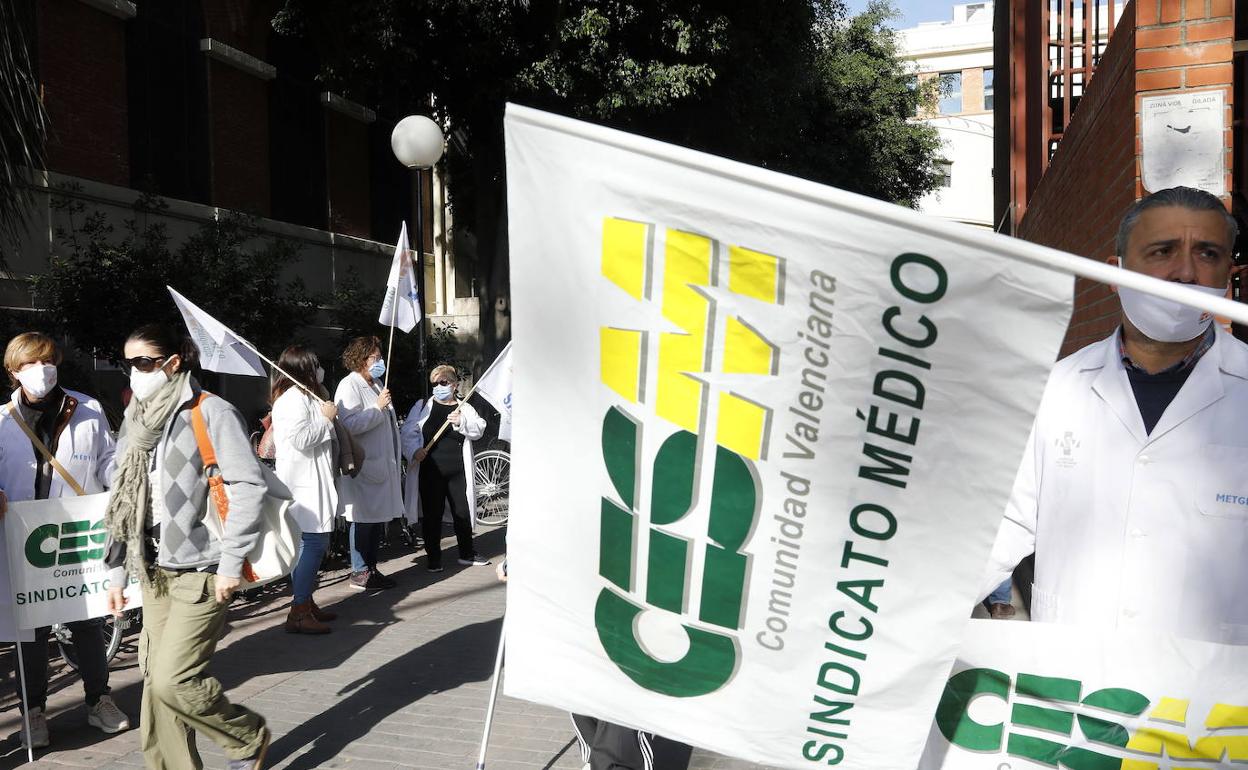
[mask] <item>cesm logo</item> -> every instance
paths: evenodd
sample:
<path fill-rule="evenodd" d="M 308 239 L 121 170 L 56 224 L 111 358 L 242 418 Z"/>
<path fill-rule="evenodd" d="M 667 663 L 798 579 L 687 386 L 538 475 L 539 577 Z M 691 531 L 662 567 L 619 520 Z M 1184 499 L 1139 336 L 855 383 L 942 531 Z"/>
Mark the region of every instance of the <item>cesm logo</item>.
<path fill-rule="evenodd" d="M 1248 763 L 1248 706 L 1215 704 L 1204 717 L 1203 724 L 1189 725 L 1189 700 L 1162 696 L 1156 703 L 1137 691 L 1117 687 L 1098 689 L 1084 695 L 1080 680 L 1019 673 L 1013 683 L 1006 673 L 978 667 L 960 672 L 950 677 L 936 712 L 936 725 L 950 744 L 977 753 L 1001 753 L 1032 763 L 1033 767 L 1061 767 L 1073 770 L 1184 770 L 1213 767 L 1212 762 Z M 970 715 L 972 700 L 987 696 L 1011 705 L 1008 723 L 980 723 Z M 1204 734 L 1190 740 L 1188 735 L 1194 728 Z"/>
<path fill-rule="evenodd" d="M 783 304 L 783 261 L 777 257 L 686 232 L 609 217 L 603 224 L 602 275 L 641 305 L 639 316 L 652 310 L 678 331 L 607 327 L 600 328 L 601 379 L 614 396 L 602 419 L 602 457 L 611 493 L 601 498 L 599 572 L 604 581 L 596 602 L 595 626 L 606 654 L 622 672 L 643 688 L 674 697 L 692 697 L 714 692 L 729 682 L 738 668 L 751 555 L 743 549 L 754 528 L 762 497 L 755 462 L 765 459 L 773 409 L 715 383 L 723 375 L 777 376 L 780 351 L 743 317 L 742 307 L 752 312 Z M 639 638 L 639 619 L 650 609 L 677 615 L 689 644 L 681 657 L 659 654 Z M 707 519 L 705 536 L 688 537 L 691 520 Z M 655 252 L 662 247 L 661 273 L 656 267 Z M 644 538 L 645 564 L 637 563 Z M 643 458 L 654 457 L 647 469 Z"/>
<path fill-rule="evenodd" d="M 27 538 L 24 549 L 25 557 L 31 566 L 41 569 L 63 566 L 77 565 L 104 558 L 107 536 L 104 521 L 81 520 L 64 522 L 60 524 L 45 524 L 35 528 Z"/>

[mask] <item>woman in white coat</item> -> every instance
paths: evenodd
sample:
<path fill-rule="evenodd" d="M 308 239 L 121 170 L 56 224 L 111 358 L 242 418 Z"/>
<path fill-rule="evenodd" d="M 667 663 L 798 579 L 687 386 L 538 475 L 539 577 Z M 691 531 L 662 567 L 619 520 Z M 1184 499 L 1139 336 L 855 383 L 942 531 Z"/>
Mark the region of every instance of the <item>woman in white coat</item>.
<path fill-rule="evenodd" d="M 380 352 L 380 340 L 373 335 L 352 339 L 342 354 L 343 365 L 351 372 L 337 386 L 335 398 L 339 411 L 339 421 L 353 435 L 364 451 L 365 458 L 357 477 L 340 476 L 338 480 L 339 510 L 352 524 L 350 534 L 352 568 L 351 587 L 360 590 L 379 590 L 393 587 L 396 582 L 377 571 L 377 558 L 383 527 L 392 519 L 404 515 L 400 477 L 400 445 L 398 424 L 391 402 L 391 392 L 381 384 L 386 368 Z"/>
<path fill-rule="evenodd" d="M 338 411 L 323 385 L 324 372 L 315 353 L 297 344 L 283 350 L 277 365 L 295 380 L 278 374 L 272 388 L 272 426 L 275 449 L 276 474 L 289 488 L 294 499 L 292 513 L 301 530 L 302 547 L 299 560 L 292 572 L 293 601 L 285 625 L 286 631 L 292 633 L 323 634 L 331 631 L 326 622 L 335 619 L 337 614 L 320 609 L 313 599 L 320 564 L 328 548 L 338 504 L 335 464 L 337 449 L 333 421 Z M 309 394 L 309 390 L 326 400 L 318 401 Z"/>
<path fill-rule="evenodd" d="M 416 404 L 404 425 L 402 450 L 409 459 L 407 483 L 409 519 L 414 506 L 416 517 L 422 520 L 422 534 L 427 556 L 427 569 L 431 572 L 442 572 L 441 543 L 443 513 L 449 506 L 458 547 L 458 563 L 465 566 L 482 566 L 490 563 L 476 554 L 472 540 L 473 523 L 475 519 L 475 495 L 471 493 L 473 454 L 472 441 L 483 436 L 485 423 L 472 406 L 457 399 L 455 391 L 459 383 L 455 368 L 444 364 L 434 368 L 429 376 L 434 390 L 432 399 Z M 433 442 L 440 428 L 448 423 L 448 428 Z"/>

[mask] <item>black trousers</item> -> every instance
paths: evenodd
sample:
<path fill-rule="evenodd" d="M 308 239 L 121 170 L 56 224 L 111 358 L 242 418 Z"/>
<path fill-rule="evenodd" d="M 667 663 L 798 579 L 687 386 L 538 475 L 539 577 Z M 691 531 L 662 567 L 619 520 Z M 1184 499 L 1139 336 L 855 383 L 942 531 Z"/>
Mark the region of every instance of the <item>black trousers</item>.
<path fill-rule="evenodd" d="M 467 497 L 467 481 L 461 464 L 449 469 L 439 467 L 431 457 L 420 464 L 419 475 L 419 489 L 422 513 L 422 534 L 428 559 L 428 566 L 440 566 L 442 556 L 441 545 L 443 512 L 449 504 L 452 514 L 453 525 L 460 559 L 471 559 L 475 557 Z"/>
<path fill-rule="evenodd" d="M 692 751 L 690 746 L 658 736 L 579 714 L 571 714 L 580 749 L 582 761 L 589 763 L 591 770 L 685 770 L 688 766 Z"/>
<path fill-rule="evenodd" d="M 109 693 L 109 676 L 102 618 L 67 623 L 75 650 L 88 706 L 94 705 L 102 695 Z M 35 630 L 34 642 L 21 642 L 24 676 L 28 688 L 26 700 L 31 708 L 45 708 L 48 684 L 49 650 L 50 627 L 43 627 Z M 21 688 L 21 678 L 17 677 L 19 692 Z"/>

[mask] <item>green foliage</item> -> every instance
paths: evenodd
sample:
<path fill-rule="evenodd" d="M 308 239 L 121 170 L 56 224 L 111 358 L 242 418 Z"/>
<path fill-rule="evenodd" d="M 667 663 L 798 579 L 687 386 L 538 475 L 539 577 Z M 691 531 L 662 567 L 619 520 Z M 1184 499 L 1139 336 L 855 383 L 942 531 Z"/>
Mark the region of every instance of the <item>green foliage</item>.
<path fill-rule="evenodd" d="M 167 204 L 148 194 L 135 201 L 132 217 L 125 219 L 118 234 L 101 211 L 87 212 L 86 205 L 76 198 L 61 194 L 53 196 L 52 207 L 68 216 L 72 227 L 56 231 L 57 251 L 51 259 L 48 272 L 33 278 L 35 296 L 54 322 L 56 331 L 70 336 L 79 350 L 119 364 L 125 337 L 143 323 L 160 322 L 181 326 L 182 320 L 165 287 L 170 285 L 263 351 L 281 351 L 291 340 L 298 329 L 314 319 L 316 300 L 307 293 L 301 281 L 282 282 L 281 271 L 298 258 L 296 251 L 288 242 L 261 239 L 253 218 L 226 211 L 217 221 L 206 223 L 174 251 L 169 246 L 169 236 L 160 217 Z"/>

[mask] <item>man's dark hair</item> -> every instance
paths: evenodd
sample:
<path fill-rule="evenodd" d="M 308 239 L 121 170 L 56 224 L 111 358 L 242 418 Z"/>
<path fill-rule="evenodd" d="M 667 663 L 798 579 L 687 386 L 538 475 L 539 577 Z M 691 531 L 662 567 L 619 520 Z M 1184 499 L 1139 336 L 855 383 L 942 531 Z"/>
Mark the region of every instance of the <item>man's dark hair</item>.
<path fill-rule="evenodd" d="M 1208 192 L 1189 187 L 1179 186 L 1155 192 L 1136 201 L 1123 216 L 1116 236 L 1115 247 L 1118 256 L 1125 257 L 1130 234 L 1142 214 L 1149 209 L 1175 206 L 1194 211 L 1215 211 L 1221 214 L 1226 221 L 1228 233 L 1228 245 L 1233 249 L 1239 230 L 1237 222 L 1227 210 L 1219 198 Z"/>

